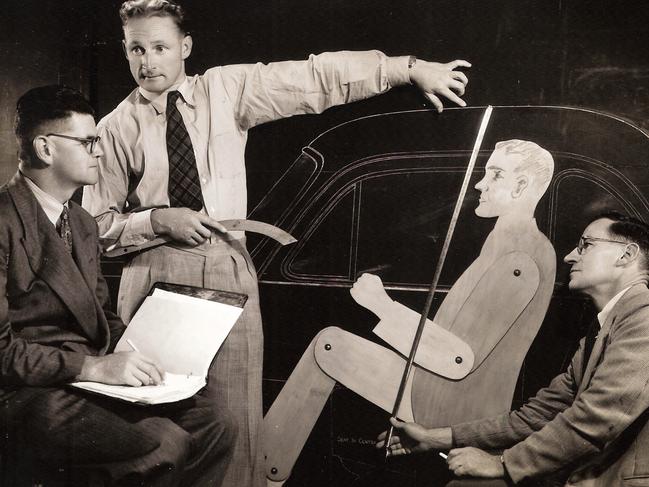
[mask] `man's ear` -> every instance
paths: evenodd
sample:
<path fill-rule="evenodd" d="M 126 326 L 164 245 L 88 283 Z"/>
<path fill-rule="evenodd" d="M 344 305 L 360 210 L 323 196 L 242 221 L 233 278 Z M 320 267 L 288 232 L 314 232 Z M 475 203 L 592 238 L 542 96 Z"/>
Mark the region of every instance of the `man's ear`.
<path fill-rule="evenodd" d="M 193 40 L 191 36 L 192 35 L 186 34 L 188 35 L 185 35 L 182 41 L 181 50 L 182 59 L 184 60 L 188 58 L 191 53 L 191 52 L 193 45 Z"/>
<path fill-rule="evenodd" d="M 49 166 L 52 164 L 55 149 L 53 145 L 47 137 L 43 135 L 38 135 L 40 136 L 35 137 L 32 143 L 34 153 L 37 159 L 41 161 L 44 165 Z"/>
<path fill-rule="evenodd" d="M 124 38 L 121 43 L 122 47 L 122 48 L 124 55 L 127 59 L 128 61 L 128 56 L 126 48 L 126 42 Z"/>
<path fill-rule="evenodd" d="M 528 186 L 529 184 L 529 179 L 527 175 L 521 174 L 516 179 L 515 186 L 511 194 L 513 199 L 519 198 Z"/>
<path fill-rule="evenodd" d="M 631 263 L 638 259 L 640 255 L 640 249 L 637 243 L 628 243 L 625 247 L 623 254 L 618 258 L 618 262 L 623 265 Z"/>

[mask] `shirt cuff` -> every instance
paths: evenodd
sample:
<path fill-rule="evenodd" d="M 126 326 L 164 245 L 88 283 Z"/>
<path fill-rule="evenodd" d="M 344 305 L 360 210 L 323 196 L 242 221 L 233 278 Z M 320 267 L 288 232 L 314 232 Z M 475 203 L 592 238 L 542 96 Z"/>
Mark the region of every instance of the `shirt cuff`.
<path fill-rule="evenodd" d="M 154 209 L 149 209 L 135 214 L 133 219 L 133 223 L 139 231 L 141 229 L 141 235 L 148 240 L 156 238 L 156 235 L 153 229 L 151 221 L 151 214 Z"/>
<path fill-rule="evenodd" d="M 120 241 L 120 246 L 135 245 L 140 245 L 154 239 L 156 237 L 151 222 L 151 213 L 154 209 L 149 209 L 139 212 L 135 212 L 130 214 L 125 230 Z"/>
<path fill-rule="evenodd" d="M 388 82 L 392 88 L 397 86 L 411 84 L 408 65 L 410 56 L 399 56 L 395 57 L 387 57 L 386 67 Z"/>

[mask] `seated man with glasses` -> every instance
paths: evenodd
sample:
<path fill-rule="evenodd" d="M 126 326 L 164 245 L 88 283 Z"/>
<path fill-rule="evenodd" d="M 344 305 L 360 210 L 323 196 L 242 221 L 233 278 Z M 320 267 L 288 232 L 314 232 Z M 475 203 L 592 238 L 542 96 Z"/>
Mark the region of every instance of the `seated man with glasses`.
<path fill-rule="evenodd" d="M 81 485 L 84 478 L 100 479 L 111 485 L 192 486 L 220 484 L 231 456 L 237 428 L 230 414 L 198 395 L 181 402 L 145 407 L 133 405 L 66 387 L 70 382 L 82 380 L 122 385 L 139 386 L 163 382 L 163 372 L 155 362 L 135 351 L 111 353 L 125 328 L 120 318 L 110 310 L 107 286 L 100 269 L 96 221 L 70 198 L 79 187 L 97 182 L 100 151 L 92 108 L 79 92 L 58 85 L 32 89 L 18 100 L 15 127 L 20 153 L 19 171 L 0 191 L 0 393 L 0 428 L 4 442 L 0 485 L 32 485 L 31 473 L 34 461 L 52 470 L 64 468 L 67 485 Z"/>
<path fill-rule="evenodd" d="M 390 455 L 397 455 L 453 448 L 448 455 L 448 466 L 456 475 L 478 477 L 483 480 L 457 480 L 450 483 L 454 486 L 523 484 L 528 485 L 559 485 L 605 487 L 627 485 L 648 485 L 649 465 L 649 341 L 649 226 L 642 221 L 616 213 L 606 213 L 592 221 L 584 231 L 577 246 L 563 261 L 571 266 L 569 288 L 573 291 L 589 296 L 599 312 L 595 322 L 566 370 L 519 409 L 496 417 L 441 428 L 427 429 L 417 424 L 392 420 L 397 433 L 390 441 Z M 376 447 L 383 448 L 386 436 L 383 432 Z M 486 484 L 484 478 L 501 479 Z"/>

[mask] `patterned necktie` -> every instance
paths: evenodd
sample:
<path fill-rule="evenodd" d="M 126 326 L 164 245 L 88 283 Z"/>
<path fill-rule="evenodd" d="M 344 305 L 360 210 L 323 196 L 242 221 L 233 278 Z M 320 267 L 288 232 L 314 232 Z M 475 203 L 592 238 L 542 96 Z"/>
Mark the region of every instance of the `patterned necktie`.
<path fill-rule="evenodd" d="M 69 219 L 69 211 L 67 206 L 64 206 L 57 226 L 58 232 L 68 252 L 72 254 L 72 236 Z"/>
<path fill-rule="evenodd" d="M 166 113 L 167 121 L 166 136 L 169 165 L 169 175 L 168 192 L 171 207 L 186 207 L 198 212 L 203 206 L 203 201 L 200 183 L 192 143 L 180 113 L 176 105 L 176 101 L 181 94 L 177 91 L 173 91 L 168 94 Z"/>

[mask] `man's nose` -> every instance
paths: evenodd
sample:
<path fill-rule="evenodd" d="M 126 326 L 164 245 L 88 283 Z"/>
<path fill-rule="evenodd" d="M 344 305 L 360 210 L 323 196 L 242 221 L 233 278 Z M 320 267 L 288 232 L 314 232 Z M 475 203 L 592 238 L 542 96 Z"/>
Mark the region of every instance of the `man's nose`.
<path fill-rule="evenodd" d="M 151 68 L 151 56 L 149 52 L 147 51 L 146 53 L 142 55 L 141 59 L 142 65 L 145 68 Z"/>
<path fill-rule="evenodd" d="M 576 262 L 579 258 L 579 253 L 577 252 L 577 248 L 575 247 L 569 254 L 564 257 L 564 262 L 568 264 L 572 264 Z"/>
<path fill-rule="evenodd" d="M 480 191 L 484 191 L 486 188 L 485 181 L 483 177 L 474 187 L 474 188 Z"/>

